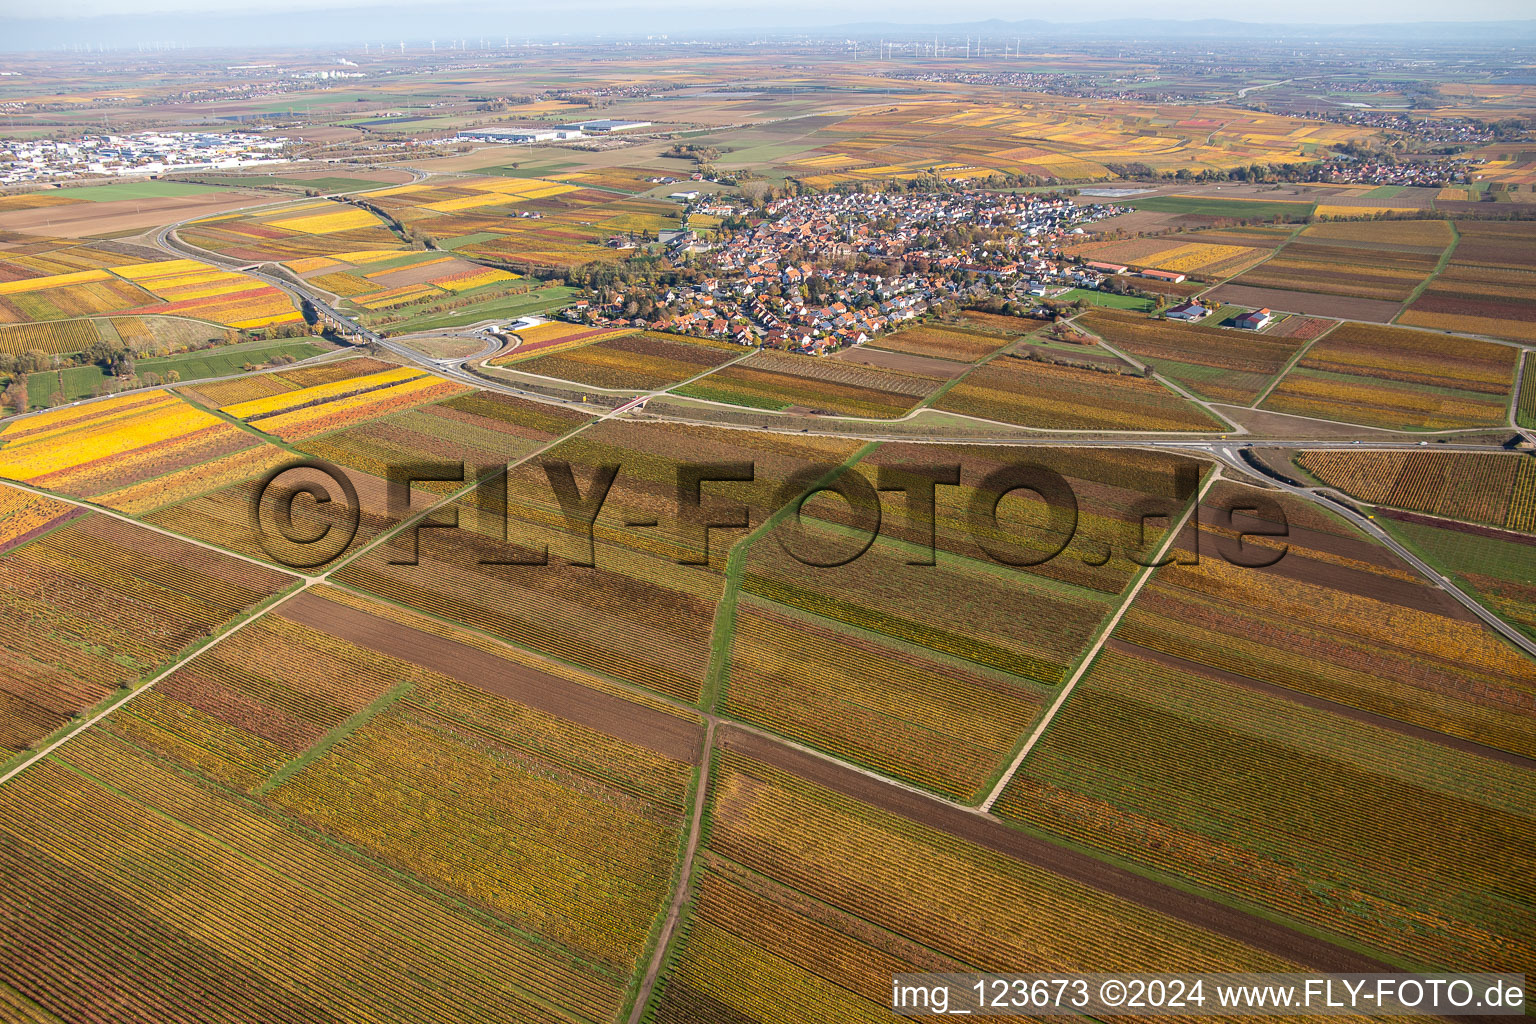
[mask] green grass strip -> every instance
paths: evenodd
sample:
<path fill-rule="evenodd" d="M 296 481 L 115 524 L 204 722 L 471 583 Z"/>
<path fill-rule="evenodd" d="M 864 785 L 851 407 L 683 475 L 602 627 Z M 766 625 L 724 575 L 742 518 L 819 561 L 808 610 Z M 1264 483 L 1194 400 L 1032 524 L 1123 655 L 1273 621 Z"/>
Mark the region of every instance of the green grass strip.
<path fill-rule="evenodd" d="M 760 526 L 734 545 L 727 556 L 725 571 L 725 586 L 713 623 L 708 663 L 699 705 L 707 713 L 712 713 L 723 690 L 730 660 L 729 655 L 733 640 L 739 585 L 747 553 L 752 543 L 769 532 L 798 506 L 798 501 L 791 501 L 768 516 Z M 843 463 L 823 476 L 804 493 L 812 493 L 827 486 L 879 447 L 880 442 L 872 442 L 863 446 Z"/>
<path fill-rule="evenodd" d="M 325 755 L 357 729 L 388 708 L 413 689 L 416 683 L 405 679 L 329 732 L 307 751 L 290 761 L 275 773 L 255 791 L 254 795 L 260 797 L 281 785 L 290 777 Z"/>

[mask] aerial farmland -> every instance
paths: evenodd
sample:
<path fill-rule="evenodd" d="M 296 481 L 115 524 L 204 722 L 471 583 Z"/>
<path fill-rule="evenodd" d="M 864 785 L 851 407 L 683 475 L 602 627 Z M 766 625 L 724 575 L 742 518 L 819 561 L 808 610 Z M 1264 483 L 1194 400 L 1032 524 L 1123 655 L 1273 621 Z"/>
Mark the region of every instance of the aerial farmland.
<path fill-rule="evenodd" d="M 1241 22 L 1107 7 L 1090 21 L 1006 22 L 974 3 L 906 25 L 895 12 L 714 10 L 708 27 L 671 0 L 567 17 L 389 6 L 339 13 L 307 0 L 261 13 L 185 9 L 0 13 L 0 885 L 0 1020 L 23 1022 L 542 1022 L 546 1024 L 836 1024 L 920 1016 L 1520 1016 L 1536 956 L 1536 356 L 1536 26 L 1477 0 L 1451 24 L 1378 4 L 1344 27 L 1322 8 L 1254 5 Z"/>

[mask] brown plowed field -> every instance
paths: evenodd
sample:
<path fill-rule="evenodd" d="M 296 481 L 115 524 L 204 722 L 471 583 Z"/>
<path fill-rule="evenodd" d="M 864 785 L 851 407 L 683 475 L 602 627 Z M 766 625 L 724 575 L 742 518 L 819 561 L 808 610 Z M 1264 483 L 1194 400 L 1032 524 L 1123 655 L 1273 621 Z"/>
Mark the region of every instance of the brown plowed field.
<path fill-rule="evenodd" d="M 0 229 L 57 237 L 74 238 L 138 229 L 147 229 L 195 217 L 206 216 L 273 202 L 272 194 L 228 191 L 199 195 L 101 201 L 0 213 Z"/>
<path fill-rule="evenodd" d="M 958 376 L 969 368 L 968 364 L 906 353 L 856 346 L 844 350 L 831 357 L 839 361 L 871 366 L 906 373 L 950 379 Z"/>
<path fill-rule="evenodd" d="M 305 593 L 295 596 L 275 612 L 284 618 L 447 676 L 484 691 L 503 696 L 536 709 L 609 734 L 679 760 L 697 763 L 702 750 L 703 726 L 495 657 L 489 653 Z"/>
<path fill-rule="evenodd" d="M 1231 284 L 1224 284 L 1208 293 L 1208 297 L 1216 301 L 1254 307 L 1267 307 L 1279 311 L 1342 319 L 1387 323 L 1398 313 L 1402 303 L 1378 300 Z"/>

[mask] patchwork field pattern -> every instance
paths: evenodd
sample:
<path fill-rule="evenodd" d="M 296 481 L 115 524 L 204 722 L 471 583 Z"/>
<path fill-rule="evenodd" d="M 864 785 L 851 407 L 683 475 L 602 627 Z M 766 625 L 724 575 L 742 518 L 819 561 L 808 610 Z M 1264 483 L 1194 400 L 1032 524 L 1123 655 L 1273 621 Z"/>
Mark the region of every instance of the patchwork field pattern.
<path fill-rule="evenodd" d="M 209 343 L 232 344 L 240 337 L 233 329 L 221 329 L 200 321 L 168 316 L 116 316 L 17 324 L 0 327 L 0 352 L 16 356 L 35 350 L 48 355 L 80 352 L 100 340 L 114 346 L 125 346 L 138 354 L 151 354 L 201 346 Z"/>
<path fill-rule="evenodd" d="M 1112 640 L 997 805 L 998 813 L 1077 843 L 1154 868 L 1334 931 L 1418 962 L 1451 962 L 1495 970 L 1525 963 L 1536 949 L 1521 907 L 1530 897 L 1533 862 L 1528 842 L 1536 805 L 1528 770 L 1303 704 L 1199 659 L 1171 658 L 1130 641 Z M 1133 721 L 1147 741 L 1126 745 L 1123 730 Z M 1469 861 L 1464 852 L 1470 844 L 1498 855 Z"/>
<path fill-rule="evenodd" d="M 886 445 L 849 470 L 874 487 L 882 468 L 960 465 L 962 487 L 939 487 L 933 519 L 914 522 L 891 513 L 881 522 L 879 539 L 851 561 L 867 542 L 870 520 L 839 499 L 817 498 L 753 543 L 742 566 L 732 649 L 721 706 L 737 717 L 888 775 L 958 798 L 976 795 L 1033 720 L 1050 687 L 1062 682 L 1136 566 L 1124 558 L 1095 556 L 1107 544 L 1126 545 L 1134 505 L 1154 497 L 1170 513 L 1178 460 L 1121 453 L 1115 458 L 1089 451 L 1049 454 L 1039 463 L 1063 475 L 1081 499 L 1077 534 L 1059 558 L 1046 557 L 1069 539 L 1042 527 L 1036 501 L 999 504 L 996 531 L 981 534 L 989 549 L 978 548 L 968 491 L 1011 460 L 994 448 Z M 1036 622 L 1040 628 L 1020 632 L 1018 621 Z"/>
<path fill-rule="evenodd" d="M 143 391 L 10 421 L 0 432 L 0 476 L 76 496 L 92 496 L 152 476 L 217 459 L 258 445 L 258 438 L 166 391 Z"/>
<path fill-rule="evenodd" d="M 612 389 L 650 391 L 676 384 L 746 354 L 742 347 L 725 343 L 686 339 L 664 334 L 607 332 L 606 336 L 593 342 L 554 350 L 535 350 L 520 360 L 515 358 L 521 349 L 498 361 L 496 365 L 515 364 L 518 371 Z"/>
<path fill-rule="evenodd" d="M 258 798 L 282 814 L 463 900 L 537 940 L 552 956 L 611 988 L 611 1001 L 645 945 L 653 916 L 663 902 L 690 772 L 686 741 L 626 740 L 580 723 L 600 709 L 622 710 L 628 703 L 566 671 L 560 678 L 488 645 L 467 646 L 421 627 L 429 620 L 325 587 L 290 603 L 181 669 L 147 697 L 113 715 L 106 727 L 126 741 L 185 769 Z M 550 692 L 533 696 L 544 706 L 566 706 L 568 718 L 519 701 L 513 694 L 530 685 Z M 581 886 L 602 884 L 605 900 L 583 900 Z M 490 832 L 519 834 L 518 844 L 490 842 Z M 642 717 L 658 714 L 629 704 Z"/>
<path fill-rule="evenodd" d="M 382 260 L 379 253 L 368 251 L 290 261 L 288 266 L 311 284 L 341 297 L 362 312 L 365 322 L 382 319 L 368 315 L 411 306 L 410 313 L 470 292 L 483 298 L 503 294 L 506 286 L 519 279 L 518 275 L 435 252 L 387 253 Z"/>
<path fill-rule="evenodd" d="M 1536 532 L 1536 459 L 1520 454 L 1424 452 L 1358 452 L 1343 450 L 1308 450 L 1297 456 L 1297 464 L 1328 485 L 1364 501 L 1527 532 Z"/>
<path fill-rule="evenodd" d="M 1404 233 L 1391 221 L 1350 224 L 1353 232 L 1325 234 L 1305 232 L 1281 248 L 1272 258 L 1233 280 L 1238 285 L 1399 302 L 1408 299 L 1416 287 L 1428 278 L 1451 239 L 1447 225 L 1437 221 L 1442 235 Z M 1419 240 L 1418 244 L 1388 240 L 1406 237 Z M 1379 223 L 1385 225 L 1385 230 L 1374 230 Z"/>
<path fill-rule="evenodd" d="M 202 219 L 178 229 L 178 237 L 193 245 L 237 259 L 256 261 L 283 261 L 367 250 L 403 252 L 408 248 L 378 217 L 361 208 L 330 200 L 314 200 L 274 210 L 229 214 Z"/>
<path fill-rule="evenodd" d="M 874 1021 L 888 1019 L 892 974 L 933 971 L 1092 971 L 1123 963 L 1131 970 L 1280 970 L 1285 962 L 1104 892 L 1069 880 L 966 839 L 787 772 L 766 759 L 784 749 L 733 734 L 727 745 L 749 747 L 750 754 L 728 749 L 717 757 L 711 791 L 708 848 L 701 853 L 699 894 L 681 949 L 665 980 L 654 1017 L 665 1024 L 710 1020 Z M 1151 933 L 1159 937 L 1155 954 L 1141 948 Z M 962 916 L 943 911 L 954 904 L 968 908 Z"/>
<path fill-rule="evenodd" d="M 1518 221 L 1465 221 L 1457 223 L 1459 238 L 1448 265 L 1400 317 L 1400 323 L 1443 330 L 1477 333 L 1515 341 L 1536 342 L 1536 300 L 1531 287 L 1536 278 L 1536 222 Z"/>
<path fill-rule="evenodd" d="M 1251 404 L 1301 347 L 1305 340 L 1262 335 L 1200 324 L 1182 324 L 1155 320 L 1133 312 L 1093 307 L 1073 321 L 1118 348 L 1146 361 L 1158 372 L 1208 400 L 1240 405 Z"/>
<path fill-rule="evenodd" d="M 517 336 L 521 342 L 512 351 L 489 361 L 490 366 L 510 366 L 543 357 L 551 356 L 600 341 L 624 336 L 631 331 L 591 327 L 557 321 L 547 321 L 517 330 Z"/>
<path fill-rule="evenodd" d="M 688 701 L 697 699 L 707 664 L 714 611 L 725 586 L 721 570 L 729 534 L 678 521 L 676 509 L 679 464 L 751 462 L 754 480 L 729 486 L 730 500 L 704 494 L 705 509 L 745 502 L 755 525 L 760 523 L 784 479 L 808 463 L 845 460 L 858 446 L 851 442 L 611 421 L 584 430 L 506 476 L 507 510 L 500 509 L 495 487 L 482 489 L 456 502 L 457 531 L 424 531 L 417 565 L 397 565 L 413 555 L 408 542 L 388 544 L 345 567 L 339 578 L 348 585 L 470 625 L 489 634 L 564 662 Z M 566 517 L 545 466 L 567 462 L 583 494 L 602 466 L 619 467 L 590 533 Z"/>
<path fill-rule="evenodd" d="M 34 323 L 111 313 L 157 313 L 193 317 L 236 328 L 252 329 L 301 320 L 288 295 L 251 277 L 221 270 L 193 260 L 169 260 L 160 262 L 120 264 L 108 269 L 85 270 L 0 283 L 0 323 Z"/>
<path fill-rule="evenodd" d="M 366 1016 L 433 1021 L 612 1021 L 622 1000 L 623 977 L 523 932 L 429 884 L 417 881 L 276 813 L 204 784 L 116 737 L 94 729 L 0 792 L 0 852 L 8 877 L 35 893 L 28 913 L 5 913 L 4 938 L 19 967 L 9 980 L 22 993 L 72 1016 L 89 1016 L 96 998 L 76 985 L 73 971 L 87 969 L 100 984 L 128 994 L 113 1014 L 139 1020 L 170 1020 L 186 1005 L 234 1019 L 255 1017 L 292 1024 L 325 1018 L 339 1005 Z M 342 964 L 292 960 L 294 936 L 332 951 Z M 199 952 L 169 972 L 160 957 L 190 947 Z M 74 892 L 95 892 L 90 914 L 80 914 Z M 358 932 L 376 930 L 366 954 L 354 952 Z M 55 809 L 42 824 L 29 821 L 39 803 Z M 123 862 L 144 866 L 141 879 L 121 870 Z M 291 984 L 262 984 L 258 978 L 282 976 Z M 555 821 L 575 800 L 551 807 Z M 216 921 L 201 909 L 222 907 Z"/>
<path fill-rule="evenodd" d="M 413 368 L 401 368 L 320 384 L 222 407 L 220 411 L 286 441 L 297 441 L 420 405 L 465 393 L 468 389 L 464 386 Z"/>
<path fill-rule="evenodd" d="M 1290 524 L 1289 552 L 1269 570 L 1247 569 L 1204 557 L 1198 569 L 1157 572 L 1117 630 L 1116 637 L 1162 654 L 1453 737 L 1530 757 L 1536 750 L 1536 734 L 1531 731 L 1536 668 L 1452 600 L 1405 567 L 1396 558 L 1292 499 L 1279 502 Z M 1233 485 L 1221 485 L 1212 501 L 1223 500 Z"/>
<path fill-rule="evenodd" d="M 1531 537 L 1420 515 L 1383 510 L 1377 521 L 1426 561 L 1476 595 L 1480 601 L 1531 638 L 1536 639 L 1536 542 Z"/>
<path fill-rule="evenodd" d="M 798 408 L 822 414 L 886 418 L 901 416 L 933 392 L 943 381 L 913 373 L 902 373 L 849 363 L 763 350 L 745 361 L 724 368 L 674 392 L 679 395 L 734 405 L 779 411 Z"/>
<path fill-rule="evenodd" d="M 446 248 L 474 256 L 511 263 L 517 267 L 563 268 L 592 262 L 625 259 L 627 254 L 604 244 L 612 235 L 633 232 L 654 233 L 678 226 L 678 208 L 672 204 L 535 178 L 464 177 L 403 186 L 369 194 L 368 201 L 406 226 L 432 235 Z"/>
<path fill-rule="evenodd" d="M 1270 254 L 1267 249 L 1211 240 L 1189 240 L 1183 234 L 1165 237 L 1081 242 L 1068 247 L 1068 253 L 1088 260 L 1196 276 L 1206 280 L 1219 280 L 1239 273 Z"/>
<path fill-rule="evenodd" d="M 117 688 L 139 682 L 188 647 L 287 585 L 294 578 L 100 515 L 74 516 L 54 503 L 6 517 L 5 526 L 32 524 L 30 541 L 6 551 L 6 572 L 0 575 L 0 629 L 6 636 L 0 652 L 0 744 L 15 752 L 60 727 L 74 713 L 97 704 Z"/>
<path fill-rule="evenodd" d="M 1343 324 L 1316 343 L 1266 398 L 1263 407 L 1274 411 L 1395 428 L 1437 429 L 1496 425 L 1505 421 L 1518 353 L 1513 347 L 1429 332 L 1350 323 Z"/>
<path fill-rule="evenodd" d="M 1296 155 L 1299 145 L 1347 136 L 1347 128 L 1300 122 L 1270 114 L 1227 109 L 1195 111 L 1189 118 L 1149 104 L 1123 104 L 1111 115 L 1089 114 L 1068 102 L 1040 96 L 1021 108 L 978 105 L 963 98 L 916 99 L 858 111 L 823 129 L 829 142 L 788 162 L 790 171 L 806 186 L 825 190 L 846 183 L 915 179 L 933 171 L 947 177 L 976 178 L 1000 172 L 1073 180 L 1110 178 L 1106 164 L 1134 160 L 1160 171 L 1240 166 Z M 1233 216 L 1250 216 L 1251 206 L 1297 207 L 1295 203 L 1233 203 Z"/>
<path fill-rule="evenodd" d="M 499 466 L 523 457 L 589 418 L 580 412 L 491 392 L 472 391 L 300 442 L 300 448 L 307 454 L 384 479 L 392 469 L 427 462 L 465 465 L 464 483 L 452 481 L 420 481 L 413 486 L 446 495 Z"/>
<path fill-rule="evenodd" d="M 1026 426 L 1059 430 L 1147 430 L 1202 431 L 1222 429 L 1222 425 L 1194 405 L 1150 379 L 1013 357 L 1005 355 L 973 370 L 936 402 L 933 408 Z"/>

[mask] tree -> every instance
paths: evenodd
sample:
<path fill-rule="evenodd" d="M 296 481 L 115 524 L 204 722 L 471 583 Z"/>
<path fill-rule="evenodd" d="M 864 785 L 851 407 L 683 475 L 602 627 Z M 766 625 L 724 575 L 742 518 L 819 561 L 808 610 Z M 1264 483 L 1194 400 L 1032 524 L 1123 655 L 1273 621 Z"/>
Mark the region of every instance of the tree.
<path fill-rule="evenodd" d="M 15 412 L 19 414 L 27 411 L 29 403 L 27 388 L 28 381 L 25 374 L 20 374 L 11 381 L 4 394 Z"/>

